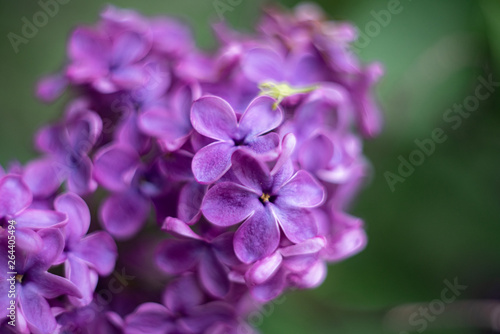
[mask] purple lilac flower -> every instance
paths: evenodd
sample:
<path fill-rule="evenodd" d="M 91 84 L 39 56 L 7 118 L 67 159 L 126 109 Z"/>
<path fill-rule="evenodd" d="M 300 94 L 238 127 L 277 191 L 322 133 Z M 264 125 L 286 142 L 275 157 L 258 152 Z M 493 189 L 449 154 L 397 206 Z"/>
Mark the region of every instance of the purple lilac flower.
<path fill-rule="evenodd" d="M 194 157 L 192 167 L 195 178 L 201 183 L 212 183 L 220 179 L 231 166 L 231 154 L 240 148 L 245 148 L 261 155 L 262 158 L 269 159 L 276 156 L 275 151 L 279 144 L 279 136 L 275 133 L 268 133 L 281 124 L 283 117 L 283 111 L 279 108 L 273 108 L 275 100 L 268 97 L 259 97 L 252 101 L 239 120 L 231 106 L 221 98 L 210 96 L 206 96 L 194 102 L 191 113 L 191 122 L 197 132 L 216 141 L 198 151 Z"/>
<path fill-rule="evenodd" d="M 16 252 L 16 275 L 5 276 L 7 272 L 11 272 L 7 266 L 6 261 L 2 261 L 1 276 L 2 283 L 9 281 L 15 282 L 16 290 L 16 303 L 19 311 L 17 315 L 26 322 L 28 329 L 34 333 L 41 333 L 48 334 L 53 333 L 57 325 L 54 315 L 52 314 L 50 305 L 47 300 L 63 295 L 73 296 L 80 299 L 82 296 L 77 287 L 70 281 L 62 277 L 46 272 L 57 260 L 64 248 L 64 239 L 62 233 L 56 229 L 44 229 L 37 233 L 42 243 L 40 251 L 24 253 L 20 251 Z M 2 289 L 2 294 L 0 297 L 0 302 L 3 310 L 7 309 L 10 302 L 7 291 Z M 7 246 L 7 241 L 5 237 L 2 242 L 1 246 L 2 258 L 8 259 Z M 1 283 L 3 288 L 10 284 Z"/>
<path fill-rule="evenodd" d="M 324 200 L 324 191 L 321 185 L 308 173 L 302 170 L 295 173 L 290 163 L 285 163 L 281 168 L 270 171 L 267 166 L 253 156 L 237 150 L 233 155 L 233 172 L 240 183 L 228 182 L 219 183 L 209 190 L 204 199 L 202 206 L 202 213 L 214 224 L 220 226 L 231 226 L 244 221 L 235 234 L 234 245 L 236 254 L 243 263 L 250 263 L 268 256 L 277 248 L 280 240 L 280 228 L 290 241 L 297 243 L 317 235 L 317 227 L 314 218 L 309 209 L 319 206 Z"/>

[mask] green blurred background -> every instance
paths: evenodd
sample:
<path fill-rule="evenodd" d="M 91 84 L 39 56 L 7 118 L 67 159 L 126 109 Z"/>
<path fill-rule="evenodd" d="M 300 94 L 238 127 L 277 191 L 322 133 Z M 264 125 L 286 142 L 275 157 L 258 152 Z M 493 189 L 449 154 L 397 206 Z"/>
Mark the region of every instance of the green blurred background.
<path fill-rule="evenodd" d="M 481 308 L 477 300 L 500 301 L 500 176 L 499 95 L 497 91 L 455 129 L 442 119 L 445 111 L 474 93 L 480 75 L 500 82 L 500 0 L 401 0 L 402 11 L 359 51 L 363 61 L 379 60 L 386 65 L 386 75 L 376 89 L 385 113 L 386 125 L 384 135 L 366 144 L 366 153 L 374 165 L 373 181 L 364 189 L 352 212 L 365 220 L 370 243 L 365 251 L 351 259 L 330 267 L 327 281 L 317 290 L 290 293 L 257 325 L 265 333 L 391 333 L 390 328 L 384 325 L 387 313 L 396 306 L 419 302 L 424 306 L 441 297 L 445 279 L 468 286 L 456 303 L 447 305 L 445 313 L 429 323 L 425 333 L 493 333 L 492 329 L 469 326 L 481 316 L 485 325 L 493 312 L 491 308 Z M 74 0 L 60 6 L 59 13 L 15 54 L 6 36 L 10 32 L 20 34 L 22 16 L 30 17 L 41 9 L 35 0 L 2 1 L 0 7 L 1 44 L 0 117 L 0 162 L 3 166 L 14 158 L 24 163 L 36 155 L 32 149 L 32 134 L 42 124 L 59 116 L 62 110 L 62 102 L 47 106 L 35 101 L 32 88 L 40 76 L 58 70 L 65 58 L 65 44 L 69 31 L 77 24 L 95 22 L 100 11 L 108 1 L 117 6 L 134 8 L 148 15 L 173 14 L 187 19 L 193 26 L 197 40 L 205 49 L 215 45 L 207 22 L 218 19 L 213 0 L 126 1 Z M 430 137 L 432 131 L 439 126 L 448 137 L 414 173 L 391 191 L 384 176 L 385 171 L 397 172 L 400 155 L 407 158 L 416 147 L 414 141 Z M 353 21 L 364 32 L 366 24 L 374 20 L 371 12 L 388 9 L 388 1 L 360 0 L 317 0 L 332 19 Z M 263 1 L 243 0 L 241 4 L 225 13 L 225 19 L 238 28 L 249 31 L 256 20 Z M 400 323 L 393 332 L 422 328 L 409 326 L 409 312 L 391 312 L 391 319 Z M 297 4 L 295 0 L 276 1 L 288 7 Z M 500 324 L 500 310 L 495 321 Z"/>

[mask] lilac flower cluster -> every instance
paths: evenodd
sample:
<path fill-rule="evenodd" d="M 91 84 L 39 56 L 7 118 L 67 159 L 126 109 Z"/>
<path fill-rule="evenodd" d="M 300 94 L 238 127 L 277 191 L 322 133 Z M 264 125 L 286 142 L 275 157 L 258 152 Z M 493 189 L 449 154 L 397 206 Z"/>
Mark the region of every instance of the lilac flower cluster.
<path fill-rule="evenodd" d="M 16 220 L 17 333 L 255 333 L 246 320 L 250 313 L 290 289 L 310 289 L 319 286 L 325 278 L 328 263 L 335 263 L 360 252 L 367 241 L 362 221 L 345 212 L 370 170 L 362 151 L 362 137 L 375 137 L 381 129 L 381 117 L 372 96 L 372 88 L 382 73 L 380 64 L 362 65 L 349 48 L 357 36 L 351 24 L 326 21 L 321 10 L 311 4 L 298 6 L 292 13 L 273 8 L 266 10 L 255 35 L 243 35 L 220 23 L 213 26 L 220 46 L 214 54 L 197 49 L 189 29 L 179 20 L 164 17 L 146 18 L 133 11 L 106 7 L 97 26 L 77 28 L 69 38 L 67 63 L 61 73 L 42 79 L 36 91 L 41 100 L 51 103 L 70 88 L 72 95 L 63 119 L 39 129 L 34 142 L 43 156 L 25 165 L 13 164 L 6 172 L 0 170 L 0 213 L 2 264 L 7 257 L 6 221 Z M 117 260 L 123 265 L 135 261 L 143 264 L 142 275 L 158 285 L 119 297 L 119 305 L 109 303 L 90 318 L 87 312 L 97 304 L 96 286 L 113 271 Z M 2 286 L 0 309 L 5 310 L 10 302 Z M 102 228 L 92 225 L 88 202 Z M 144 292 L 153 290 L 150 301 L 136 295 Z M 153 254 L 156 268 L 149 268 L 148 254 Z M 8 270 L 2 266 L 0 277 L 5 281 Z M 152 216 L 158 226 L 145 226 Z M 2 329 L 11 329 L 4 318 Z M 129 257 L 130 244 L 136 254 Z"/>

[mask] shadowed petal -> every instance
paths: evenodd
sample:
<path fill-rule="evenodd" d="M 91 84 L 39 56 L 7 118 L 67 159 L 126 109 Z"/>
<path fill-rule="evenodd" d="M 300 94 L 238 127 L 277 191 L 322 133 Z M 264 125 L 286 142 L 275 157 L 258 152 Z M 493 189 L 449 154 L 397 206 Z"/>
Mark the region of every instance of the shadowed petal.
<path fill-rule="evenodd" d="M 30 283 L 34 284 L 38 293 L 42 296 L 48 299 L 52 299 L 62 295 L 74 296 L 81 299 L 82 295 L 77 286 L 73 284 L 70 280 L 47 272 L 39 272 L 34 275 L 28 277 Z"/>
<path fill-rule="evenodd" d="M 280 238 L 280 232 L 276 220 L 269 209 L 261 209 L 255 211 L 253 215 L 243 223 L 237 231 L 234 238 L 234 245 L 235 253 L 242 262 L 249 263 L 262 259 L 272 253 L 278 246 Z"/>
<path fill-rule="evenodd" d="M 179 278 L 169 284 L 163 296 L 163 303 L 173 312 L 183 312 L 190 311 L 194 306 L 199 305 L 203 302 L 204 296 L 203 291 L 201 290 L 196 278 L 194 275 L 187 275 Z"/>
<path fill-rule="evenodd" d="M 177 240 L 169 239 L 162 243 L 156 254 L 156 262 L 159 268 L 171 275 L 178 275 L 193 268 L 197 264 L 204 249 L 203 244 L 193 240 Z"/>
<path fill-rule="evenodd" d="M 242 221 L 250 215 L 253 211 L 258 210 L 262 207 L 257 195 L 249 189 L 231 182 L 224 182 L 214 186 L 206 194 L 201 207 L 202 212 L 207 219 L 214 224 L 220 226 L 229 226 L 234 225 Z"/>
<path fill-rule="evenodd" d="M 162 305 L 154 303 L 146 303 L 141 305 L 130 315 L 125 320 L 125 334 L 142 334 L 146 333 L 155 334 L 161 334 L 170 333 L 175 330 L 175 325 L 169 311 Z"/>
<path fill-rule="evenodd" d="M 200 280 L 204 288 L 213 296 L 220 298 L 224 298 L 228 293 L 230 288 L 230 284 L 227 271 L 214 255 L 212 252 L 205 252 L 205 253 L 199 264 L 199 274 Z"/>
<path fill-rule="evenodd" d="M 192 170 L 195 177 L 198 182 L 205 184 L 213 183 L 219 179 L 228 171 L 231 166 L 231 155 L 236 149 L 233 144 L 226 142 L 215 142 L 199 150 L 193 158 L 192 165 Z"/>
<path fill-rule="evenodd" d="M 95 156 L 94 165 L 94 177 L 100 184 L 109 190 L 114 191 L 122 191 L 128 188 L 132 178 L 138 166 L 140 159 L 137 153 L 131 148 L 124 146 L 113 145 L 100 150 Z"/>
<path fill-rule="evenodd" d="M 125 193 L 112 195 L 106 199 L 100 208 L 100 219 L 103 225 L 110 234 L 117 238 L 123 239 L 128 238 L 136 234 L 144 224 L 149 213 L 149 201 L 140 195 L 133 192 L 129 192 Z"/>
<path fill-rule="evenodd" d="M 72 304 L 76 306 L 83 306 L 87 305 L 91 303 L 93 299 L 93 294 L 96 287 L 98 278 L 96 273 L 91 270 L 85 262 L 74 256 L 70 255 L 65 263 L 65 275 L 79 290 L 83 298 L 77 298 L 71 297 L 69 298 Z"/>

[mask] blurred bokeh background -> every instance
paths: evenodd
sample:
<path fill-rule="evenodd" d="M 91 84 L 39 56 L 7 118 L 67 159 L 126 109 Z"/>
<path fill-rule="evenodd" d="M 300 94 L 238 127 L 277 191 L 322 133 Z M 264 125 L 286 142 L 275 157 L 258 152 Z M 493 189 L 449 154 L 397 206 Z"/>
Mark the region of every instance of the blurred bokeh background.
<path fill-rule="evenodd" d="M 365 150 L 374 167 L 373 177 L 351 211 L 365 220 L 369 238 L 368 249 L 353 258 L 330 267 L 327 282 L 314 291 L 292 293 L 281 299 L 257 325 L 263 333 L 386 333 L 407 331 L 423 329 L 423 325 L 412 326 L 411 315 L 414 309 L 400 306 L 417 303 L 428 308 L 446 287 L 445 280 L 467 286 L 456 302 L 446 305 L 445 312 L 426 322 L 425 333 L 493 333 L 493 328 L 500 328 L 500 114 L 500 0 L 401 0 L 401 11 L 368 36 L 367 23 L 376 22 L 374 14 L 388 9 L 390 0 L 317 0 L 332 19 L 353 22 L 369 37 L 356 46 L 363 61 L 379 60 L 386 66 L 386 75 L 376 89 L 384 110 L 386 122 L 384 135 L 367 143 Z M 208 22 L 219 19 L 212 0 L 127 1 L 71 0 L 60 6 L 59 12 L 15 53 L 7 37 L 8 32 L 20 33 L 23 16 L 30 17 L 40 9 L 36 0 L 0 1 L 1 56 L 0 103 L 0 165 L 16 159 L 23 163 L 35 156 L 32 146 L 32 137 L 37 127 L 61 115 L 63 102 L 45 106 L 34 99 L 33 88 L 38 77 L 58 70 L 65 58 L 66 37 L 76 24 L 96 22 L 99 11 L 107 3 L 136 9 L 147 15 L 178 15 L 192 24 L 198 43 L 208 50 L 215 43 Z M 407 159 L 417 147 L 414 141 L 429 138 L 435 128 L 442 128 L 446 137 L 413 173 L 391 191 L 385 176 L 387 171 L 397 174 L 401 156 Z M 248 31 L 257 19 L 263 0 L 243 0 L 231 10 L 224 13 L 224 18 L 237 28 Z M 473 96 L 482 79 L 499 83 L 490 87 L 493 92 L 468 114 L 451 113 L 447 110 Z M 293 7 L 297 0 L 275 0 L 284 6 Z M 455 122 L 446 121 L 446 115 L 455 117 Z M 426 318 L 419 314 L 412 322 Z"/>

